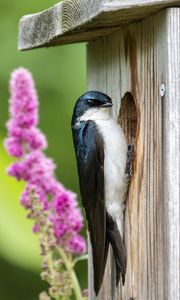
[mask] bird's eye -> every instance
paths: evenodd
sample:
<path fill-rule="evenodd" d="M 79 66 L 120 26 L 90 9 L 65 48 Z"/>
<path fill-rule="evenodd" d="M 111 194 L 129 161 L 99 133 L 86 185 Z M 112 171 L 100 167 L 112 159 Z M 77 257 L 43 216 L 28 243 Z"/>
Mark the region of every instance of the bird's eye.
<path fill-rule="evenodd" d="M 91 103 L 92 105 L 93 101 L 92 99 L 88 99 L 87 101 L 90 105 Z"/>
<path fill-rule="evenodd" d="M 92 105 L 94 106 L 98 106 L 101 105 L 101 101 L 100 101 L 96 99 L 88 99 L 87 102 Z"/>

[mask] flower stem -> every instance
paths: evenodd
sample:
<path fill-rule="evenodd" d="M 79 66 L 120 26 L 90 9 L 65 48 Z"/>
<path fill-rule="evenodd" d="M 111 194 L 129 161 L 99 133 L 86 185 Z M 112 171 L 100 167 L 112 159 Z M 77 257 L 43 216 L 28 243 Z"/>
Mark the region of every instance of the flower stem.
<path fill-rule="evenodd" d="M 77 300 L 82 300 L 84 299 L 82 295 L 81 289 L 79 283 L 79 282 L 75 273 L 73 269 L 73 264 L 71 260 L 70 262 L 66 254 L 62 248 L 57 250 L 59 251 L 59 252 L 61 256 L 64 261 L 66 267 L 69 272 L 70 272 L 72 280 L 74 293 Z"/>

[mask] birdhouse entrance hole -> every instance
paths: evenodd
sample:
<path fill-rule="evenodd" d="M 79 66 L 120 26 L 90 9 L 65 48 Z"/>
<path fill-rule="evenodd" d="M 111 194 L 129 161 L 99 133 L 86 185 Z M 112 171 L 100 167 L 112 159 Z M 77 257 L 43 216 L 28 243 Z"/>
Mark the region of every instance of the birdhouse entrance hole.
<path fill-rule="evenodd" d="M 121 126 L 124 132 L 128 142 L 128 153 L 131 153 L 131 156 L 134 158 L 135 154 L 136 144 L 135 146 L 137 127 L 137 112 L 135 102 L 133 97 L 131 93 L 127 91 L 121 101 L 121 105 L 118 118 L 118 122 Z M 134 159 L 133 158 L 132 164 L 130 167 L 132 176 L 134 168 L 133 163 Z"/>

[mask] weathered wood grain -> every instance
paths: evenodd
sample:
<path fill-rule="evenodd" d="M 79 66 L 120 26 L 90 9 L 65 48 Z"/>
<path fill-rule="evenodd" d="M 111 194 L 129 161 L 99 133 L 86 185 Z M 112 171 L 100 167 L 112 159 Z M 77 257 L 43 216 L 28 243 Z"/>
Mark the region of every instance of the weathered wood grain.
<path fill-rule="evenodd" d="M 164 264 L 164 270 L 166 275 L 165 280 L 165 291 L 166 299 L 171 300 L 175 299 L 176 300 L 180 299 L 180 9 L 169 9 L 167 13 L 167 41 L 166 45 L 167 49 L 166 58 L 166 80 L 167 84 L 166 89 L 166 95 L 163 101 L 164 102 L 163 121 L 163 147 L 164 185 L 164 225 L 166 242 L 165 247 L 166 250 Z"/>
<path fill-rule="evenodd" d="M 98 300 L 128 300 L 132 299 L 145 300 L 179 300 L 179 294 L 179 210 L 180 188 L 180 92 L 180 8 L 171 8 L 163 11 L 142 21 L 125 26 L 113 34 L 89 43 L 88 48 L 88 81 L 89 89 L 95 89 L 105 92 L 113 98 L 114 104 L 113 117 L 118 118 L 121 100 L 127 92 L 131 93 L 135 102 L 137 114 L 137 124 L 135 140 L 135 157 L 133 177 L 130 184 L 129 196 L 126 203 L 125 218 L 125 242 L 128 256 L 127 271 L 125 285 L 115 288 L 114 276 L 115 272 L 111 252 L 110 254 L 103 284 Z M 121 115 L 121 121 L 127 135 L 131 126 L 128 121 L 128 114 L 123 119 Z M 166 92 L 164 96 L 159 95 L 161 84 L 165 84 Z M 90 292 L 90 300 L 96 299 L 91 290 Z M 88 280 L 92 281 L 92 269 Z M 92 268 L 91 261 L 88 266 Z"/>
<path fill-rule="evenodd" d="M 19 49 L 22 50 L 36 48 L 38 47 L 51 46 L 91 40 L 108 34 L 113 31 L 116 31 L 118 26 L 137 20 L 142 19 L 168 6 L 180 6 L 180 0 L 132 0 L 115 0 L 117 1 L 109 0 L 65 0 L 42 12 L 25 16 L 20 20 L 19 29 Z"/>

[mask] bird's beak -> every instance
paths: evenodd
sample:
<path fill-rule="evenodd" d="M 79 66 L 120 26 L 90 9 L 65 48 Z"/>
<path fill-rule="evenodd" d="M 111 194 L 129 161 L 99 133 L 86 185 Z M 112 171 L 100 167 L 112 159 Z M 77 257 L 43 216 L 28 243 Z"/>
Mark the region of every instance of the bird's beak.
<path fill-rule="evenodd" d="M 112 107 L 114 105 L 112 103 L 108 102 L 103 104 L 102 103 L 101 107 Z"/>

